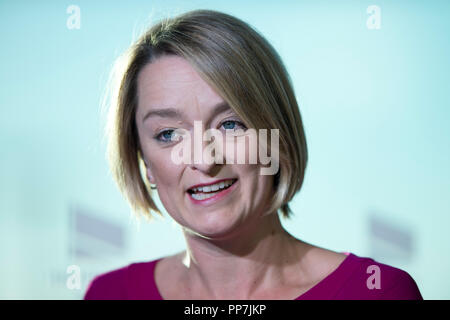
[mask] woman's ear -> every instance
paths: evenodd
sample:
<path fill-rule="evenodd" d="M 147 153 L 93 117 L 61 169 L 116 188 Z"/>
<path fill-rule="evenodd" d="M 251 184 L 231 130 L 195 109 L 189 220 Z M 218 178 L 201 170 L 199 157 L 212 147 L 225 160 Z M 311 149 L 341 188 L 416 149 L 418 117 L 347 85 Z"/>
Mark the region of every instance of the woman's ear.
<path fill-rule="evenodd" d="M 147 177 L 149 181 L 151 184 L 155 184 L 155 181 L 151 172 L 150 168 L 147 165 L 147 171 L 146 169 L 147 175 Z"/>
<path fill-rule="evenodd" d="M 155 181 L 153 176 L 151 172 L 150 166 L 148 165 L 148 161 L 145 159 L 143 159 L 146 169 L 146 175 L 148 180 L 151 184 L 155 184 Z"/>

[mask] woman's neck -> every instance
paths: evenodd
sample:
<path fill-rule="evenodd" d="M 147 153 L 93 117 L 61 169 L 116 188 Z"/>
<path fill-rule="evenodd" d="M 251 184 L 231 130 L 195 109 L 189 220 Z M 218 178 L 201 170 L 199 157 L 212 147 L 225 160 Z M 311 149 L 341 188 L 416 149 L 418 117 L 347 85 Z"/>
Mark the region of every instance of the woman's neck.
<path fill-rule="evenodd" d="M 292 237 L 282 226 L 277 214 L 272 214 L 248 223 L 232 236 L 222 239 L 207 239 L 185 231 L 185 235 L 187 246 L 184 261 L 186 267 L 186 277 L 191 293 L 199 298 L 224 299 L 249 299 L 268 289 L 278 285 L 286 278 L 286 271 L 290 265 L 298 263 L 306 248 L 302 242 Z"/>

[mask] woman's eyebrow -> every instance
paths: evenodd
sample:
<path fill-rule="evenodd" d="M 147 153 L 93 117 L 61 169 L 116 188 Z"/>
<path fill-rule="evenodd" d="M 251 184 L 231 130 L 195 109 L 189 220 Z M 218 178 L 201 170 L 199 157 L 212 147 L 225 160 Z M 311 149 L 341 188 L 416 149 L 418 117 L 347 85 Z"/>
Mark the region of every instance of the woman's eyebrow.
<path fill-rule="evenodd" d="M 213 111 L 211 112 L 210 119 L 211 119 L 220 114 L 227 112 L 233 111 L 227 102 L 223 101 L 218 103 L 213 106 Z"/>
<path fill-rule="evenodd" d="M 150 117 L 159 116 L 157 117 L 174 118 L 178 119 L 182 118 L 182 114 L 177 109 L 173 108 L 163 108 L 159 109 L 153 109 L 147 112 L 142 121 L 143 122 Z"/>
<path fill-rule="evenodd" d="M 171 118 L 180 119 L 183 117 L 183 113 L 178 110 L 179 109 L 171 108 L 160 108 L 158 109 L 153 109 L 147 112 L 143 118 L 142 122 L 143 122 L 150 117 L 154 117 L 154 116 L 167 118 Z M 231 111 L 231 109 L 228 103 L 223 101 L 222 101 L 213 106 L 214 111 L 213 109 L 211 116 L 211 118 L 219 114 L 223 113 L 227 111 Z"/>

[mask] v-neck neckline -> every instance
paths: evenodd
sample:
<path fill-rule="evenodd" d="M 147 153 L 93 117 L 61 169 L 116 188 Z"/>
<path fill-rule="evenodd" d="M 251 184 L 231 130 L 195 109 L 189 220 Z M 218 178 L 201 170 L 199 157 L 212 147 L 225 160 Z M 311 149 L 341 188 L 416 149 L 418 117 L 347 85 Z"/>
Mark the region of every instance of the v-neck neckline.
<path fill-rule="evenodd" d="M 323 292 L 326 291 L 330 296 L 331 299 L 333 294 L 334 295 L 339 288 L 342 281 L 345 281 L 345 275 L 349 273 L 349 268 L 347 268 L 356 257 L 353 253 L 345 253 L 347 256 L 337 267 L 320 281 L 312 287 L 303 293 L 293 300 L 321 299 L 319 296 L 323 295 Z M 162 258 L 154 260 L 151 266 L 150 274 L 152 275 L 151 288 L 150 288 L 154 293 L 156 300 L 165 300 L 162 296 L 156 284 L 155 275 L 155 269 L 158 262 L 162 260 Z"/>

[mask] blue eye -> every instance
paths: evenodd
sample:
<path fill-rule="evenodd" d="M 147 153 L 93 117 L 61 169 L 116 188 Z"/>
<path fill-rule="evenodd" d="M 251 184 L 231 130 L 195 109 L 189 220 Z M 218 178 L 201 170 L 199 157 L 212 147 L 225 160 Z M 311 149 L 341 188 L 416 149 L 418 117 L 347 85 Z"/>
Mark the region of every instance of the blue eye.
<path fill-rule="evenodd" d="M 156 137 L 156 139 L 162 142 L 169 142 L 171 141 L 174 130 L 172 129 L 168 130 L 165 130 L 159 133 Z"/>
<path fill-rule="evenodd" d="M 233 120 L 227 120 L 222 123 L 222 127 L 223 126 L 225 130 L 233 130 L 237 129 L 236 126 L 241 127 L 245 132 L 246 127 L 241 122 Z"/>
<path fill-rule="evenodd" d="M 223 125 L 225 129 L 234 129 L 235 125 L 235 121 L 226 121 L 221 125 Z"/>

